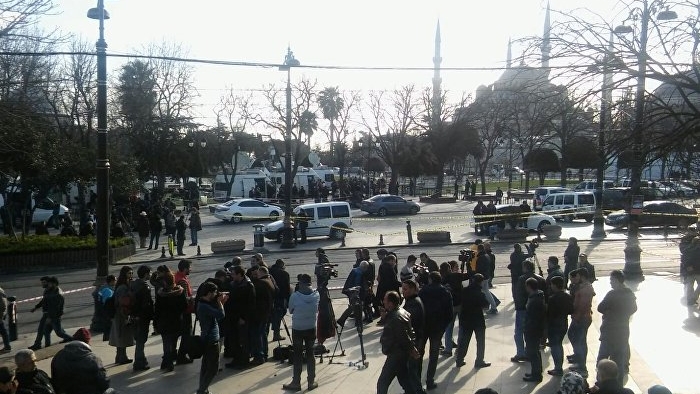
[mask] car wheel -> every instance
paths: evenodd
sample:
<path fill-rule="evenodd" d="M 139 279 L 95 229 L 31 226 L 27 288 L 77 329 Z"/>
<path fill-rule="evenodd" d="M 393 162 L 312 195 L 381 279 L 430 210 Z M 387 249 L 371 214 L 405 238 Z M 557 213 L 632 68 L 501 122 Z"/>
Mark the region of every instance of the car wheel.
<path fill-rule="evenodd" d="M 411 215 L 416 215 L 418 212 L 419 211 L 417 207 L 411 207 L 409 211 Z"/>
<path fill-rule="evenodd" d="M 382 217 L 387 215 L 387 210 L 385 208 L 381 208 L 380 210 L 379 208 L 378 215 L 381 216 L 382 216 Z"/>
<path fill-rule="evenodd" d="M 346 234 L 345 228 L 337 225 L 334 225 L 331 231 L 330 237 L 336 240 L 340 240 L 344 238 Z"/>
<path fill-rule="evenodd" d="M 677 227 L 684 230 L 688 228 L 689 224 L 689 221 L 686 219 L 682 218 L 680 219 L 679 219 L 677 223 Z"/>
<path fill-rule="evenodd" d="M 273 221 L 274 221 L 278 220 L 279 216 L 279 213 L 276 211 L 272 211 L 269 215 L 269 219 Z"/>
<path fill-rule="evenodd" d="M 547 226 L 552 224 L 547 220 L 543 220 L 538 224 L 537 229 L 538 232 L 541 232 L 544 226 Z"/>
<path fill-rule="evenodd" d="M 242 217 L 241 214 L 237 213 L 233 215 L 231 221 L 234 223 L 240 223 L 242 221 Z"/>

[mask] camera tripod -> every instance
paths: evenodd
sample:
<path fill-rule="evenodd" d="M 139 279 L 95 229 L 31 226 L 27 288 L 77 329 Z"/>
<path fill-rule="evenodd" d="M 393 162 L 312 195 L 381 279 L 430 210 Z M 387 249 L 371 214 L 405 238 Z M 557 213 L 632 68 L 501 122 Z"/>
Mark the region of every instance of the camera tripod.
<path fill-rule="evenodd" d="M 353 316 L 360 343 L 361 359 L 355 362 L 348 362 L 347 365 L 351 367 L 355 367 L 359 369 L 366 369 L 370 363 L 366 359 L 366 354 L 364 349 L 363 332 L 363 301 L 358 292 L 350 297 L 350 304 L 348 308 L 341 317 L 341 319 L 347 318 L 351 315 Z M 330 357 L 329 364 L 333 364 L 333 359 L 336 355 L 337 348 L 340 346 L 341 352 L 340 356 L 345 356 L 345 352 L 342 346 L 341 337 L 344 330 L 344 323 L 339 330 L 336 324 L 337 337 L 336 344 Z M 341 365 L 346 363 L 337 363 Z"/>

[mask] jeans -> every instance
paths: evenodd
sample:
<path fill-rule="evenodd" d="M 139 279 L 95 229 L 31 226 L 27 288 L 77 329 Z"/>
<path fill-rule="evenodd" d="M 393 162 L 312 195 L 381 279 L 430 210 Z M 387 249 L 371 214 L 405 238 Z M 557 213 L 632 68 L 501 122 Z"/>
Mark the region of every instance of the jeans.
<path fill-rule="evenodd" d="M 254 359 L 258 361 L 264 359 L 262 333 L 264 329 L 265 323 L 263 322 L 252 322 L 249 324 L 248 335 L 248 340 L 250 348 L 250 353 Z"/>
<path fill-rule="evenodd" d="M 177 344 L 178 334 L 161 334 L 162 341 L 163 347 L 163 353 L 162 362 L 161 366 L 166 367 L 171 367 L 175 361 L 177 352 Z"/>
<path fill-rule="evenodd" d="M 43 313 L 38 326 L 36 338 L 33 346 L 41 346 L 42 336 L 46 347 L 50 346 L 51 342 L 50 337 L 51 332 L 50 329 L 47 333 L 46 326 L 46 322 L 49 316 L 45 313 Z"/>
<path fill-rule="evenodd" d="M 608 358 L 614 361 L 618 366 L 618 377 L 620 381 L 627 375 L 629 368 L 630 351 L 629 342 L 629 331 L 624 332 L 620 332 L 615 335 L 601 335 L 600 345 L 598 354 L 597 361 Z"/>
<path fill-rule="evenodd" d="M 447 327 L 445 331 L 444 339 L 445 345 L 445 352 L 452 352 L 453 348 L 453 338 L 454 324 L 457 317 L 458 317 L 461 310 L 461 306 L 453 306 L 453 318 L 451 323 Z M 463 333 L 461 329 L 458 329 L 458 343 L 462 339 Z"/>
<path fill-rule="evenodd" d="M 397 378 L 405 393 L 410 394 L 414 394 L 416 393 L 408 378 L 408 371 L 407 354 L 389 354 L 386 359 L 377 382 L 377 394 L 386 394 L 390 385 L 394 378 Z M 439 335 L 437 343 L 439 344 L 441 335 Z"/>
<path fill-rule="evenodd" d="M 408 363 L 408 381 L 411 386 L 416 393 L 425 393 L 421 382 L 421 380 L 423 357 L 421 353 L 421 357 L 418 359 L 409 358 Z"/>
<path fill-rule="evenodd" d="M 515 313 L 514 341 L 516 346 L 516 357 L 524 357 L 526 353 L 525 349 L 524 332 L 524 326 L 526 315 L 526 310 L 516 310 Z"/>
<path fill-rule="evenodd" d="M 427 342 L 430 341 L 429 351 L 428 355 L 429 355 L 426 380 L 429 383 L 434 383 L 434 379 L 436 372 L 438 358 L 439 354 L 439 350 L 443 333 L 441 330 L 437 332 L 429 333 Z"/>
<path fill-rule="evenodd" d="M 292 384 L 300 385 L 302 368 L 302 352 L 305 352 L 306 356 L 307 373 L 308 377 L 308 383 L 313 383 L 315 380 L 315 361 L 313 347 L 316 336 L 315 328 L 304 330 L 292 329 L 293 345 L 293 375 Z"/>
<path fill-rule="evenodd" d="M 526 335 L 525 337 L 526 349 L 526 353 L 531 365 L 531 375 L 534 377 L 542 377 L 542 359 L 540 349 L 540 345 L 541 335 L 530 336 Z"/>
<path fill-rule="evenodd" d="M 72 336 L 68 335 L 64 330 L 61 325 L 61 317 L 55 318 L 49 318 L 48 316 L 44 327 L 46 336 L 50 338 L 51 332 L 54 331 L 59 337 L 65 341 L 71 341 L 73 340 Z"/>
<path fill-rule="evenodd" d="M 494 298 L 489 289 L 489 285 L 488 280 L 484 280 L 481 284 L 482 292 L 485 296 L 490 306 L 490 310 L 494 311 L 497 310 L 497 304 Z"/>
<path fill-rule="evenodd" d="M 142 367 L 148 365 L 148 362 L 145 355 L 145 344 L 147 340 L 149 335 L 150 321 L 146 320 L 138 319 L 136 322 L 134 337 L 135 341 L 134 367 Z"/>
<path fill-rule="evenodd" d="M 199 384 L 197 394 L 203 394 L 208 392 L 208 388 L 218 371 L 220 354 L 218 341 L 216 342 L 212 342 L 206 343 L 202 359 L 200 370 Z"/>
<path fill-rule="evenodd" d="M 191 242 L 193 245 L 197 245 L 198 243 L 198 238 L 197 236 L 198 230 L 191 228 L 190 227 Z"/>
<path fill-rule="evenodd" d="M 692 305 L 696 303 L 700 294 L 700 274 L 687 274 L 684 279 L 684 284 L 687 304 Z M 697 283 L 697 289 L 695 286 Z"/>
<path fill-rule="evenodd" d="M 564 352 L 562 343 L 567 331 L 567 326 L 559 326 L 549 325 L 547 331 L 550 350 L 554 365 L 554 369 L 561 371 L 563 368 L 563 362 Z"/>
<path fill-rule="evenodd" d="M 189 342 L 191 338 L 192 334 L 192 314 L 188 312 L 184 312 L 183 315 L 181 330 L 181 335 L 180 346 L 177 354 L 177 358 L 182 360 L 187 358 L 187 350 L 189 347 Z"/>
<path fill-rule="evenodd" d="M 151 234 L 149 246 L 149 249 L 153 249 L 153 248 L 157 249 L 158 247 L 159 242 L 160 232 L 156 231 L 152 231 Z M 155 248 L 153 244 L 155 239 Z"/>
<path fill-rule="evenodd" d="M 587 331 L 591 324 L 591 320 L 580 322 L 572 319 L 568 332 L 568 337 L 572 345 L 574 360 L 578 367 L 583 370 L 587 370 L 586 365 L 586 360 L 588 348 L 587 345 Z"/>
<path fill-rule="evenodd" d="M 178 238 L 176 241 L 177 250 L 177 254 L 179 255 L 183 255 L 184 254 L 183 249 L 185 240 L 183 237 L 182 239 Z"/>
<path fill-rule="evenodd" d="M 485 328 L 480 328 L 466 327 L 463 329 L 460 325 L 460 334 L 465 333 L 459 337 L 456 358 L 456 362 L 463 362 L 468 350 L 472 335 L 475 334 L 477 345 L 477 354 L 475 363 L 480 363 L 484 362 L 485 350 Z"/>

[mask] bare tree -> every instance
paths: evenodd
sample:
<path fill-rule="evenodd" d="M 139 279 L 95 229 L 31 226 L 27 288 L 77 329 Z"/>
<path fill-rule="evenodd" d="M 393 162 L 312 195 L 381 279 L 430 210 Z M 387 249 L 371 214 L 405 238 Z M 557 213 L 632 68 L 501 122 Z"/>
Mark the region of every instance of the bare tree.
<path fill-rule="evenodd" d="M 29 37 L 40 40 L 44 38 L 48 38 L 51 34 L 43 35 L 35 35 L 31 33 L 34 29 L 38 21 L 42 16 L 50 14 L 56 7 L 53 0 L 7 0 L 0 3 L 0 41 L 21 40 Z"/>

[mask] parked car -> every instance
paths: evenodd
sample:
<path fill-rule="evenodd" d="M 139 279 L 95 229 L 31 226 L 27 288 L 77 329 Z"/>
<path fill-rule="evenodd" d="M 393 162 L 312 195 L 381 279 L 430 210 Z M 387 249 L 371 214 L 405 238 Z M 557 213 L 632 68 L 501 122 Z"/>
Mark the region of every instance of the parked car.
<path fill-rule="evenodd" d="M 680 197 L 692 197 L 696 195 L 696 190 L 683 184 L 679 182 L 671 181 L 659 181 L 659 183 L 669 189 L 675 196 Z"/>
<path fill-rule="evenodd" d="M 278 206 L 265 203 L 259 200 L 247 198 L 241 198 L 239 199 L 232 199 L 224 203 L 216 205 L 214 212 L 214 216 L 218 219 L 228 222 L 238 223 L 244 220 L 261 220 L 267 218 L 273 221 L 284 215 L 283 209 Z"/>
<path fill-rule="evenodd" d="M 352 222 L 351 211 L 349 203 L 341 201 L 326 202 L 305 204 L 300 205 L 293 210 L 293 216 L 297 216 L 304 209 L 308 226 L 306 231 L 307 237 L 324 236 L 330 237 L 336 239 L 341 239 L 348 233 L 352 232 Z M 278 220 L 267 225 L 264 230 L 266 238 L 279 241 L 282 239 L 283 220 Z M 296 228 L 297 236 L 300 229 Z"/>
<path fill-rule="evenodd" d="M 524 222 L 528 231 L 539 231 L 545 226 L 555 224 L 556 222 L 555 218 L 550 215 L 540 212 L 531 212 L 523 213 L 519 205 L 498 204 L 500 205 L 496 205 L 497 214 L 504 215 L 495 222 L 500 229 L 522 227 Z"/>
<path fill-rule="evenodd" d="M 537 187 L 534 192 L 533 199 L 533 210 L 538 211 L 542 210 L 542 204 L 545 199 L 551 194 L 559 193 L 568 191 L 570 190 L 563 187 Z"/>
<path fill-rule="evenodd" d="M 584 180 L 575 186 L 573 190 L 576 191 L 593 191 L 597 189 L 597 180 Z M 610 180 L 603 180 L 603 189 L 611 188 L 615 186 L 614 181 Z"/>
<path fill-rule="evenodd" d="M 674 202 L 666 201 L 651 201 L 643 203 L 642 213 L 638 217 L 638 226 L 643 227 L 666 226 L 672 226 L 684 229 L 698 221 L 698 214 L 695 209 L 689 208 Z M 616 228 L 623 228 L 629 226 L 629 211 L 620 210 L 609 214 L 605 219 L 605 223 Z"/>
<path fill-rule="evenodd" d="M 53 213 L 54 207 L 56 203 L 51 198 L 45 198 L 36 203 L 32 216 L 32 224 L 37 224 L 42 222 L 46 222 L 50 226 L 54 224 L 51 220 Z M 61 204 L 59 207 L 59 216 L 63 216 L 65 212 L 69 211 L 69 208 Z M 19 212 L 13 213 L 15 224 L 21 224 L 21 219 L 17 216 Z M 4 198 L 0 194 L 0 206 L 5 205 Z M 2 223 L 2 217 L 0 217 L 0 226 Z"/>
<path fill-rule="evenodd" d="M 420 206 L 415 202 L 411 200 L 406 200 L 399 196 L 387 194 L 380 194 L 367 199 L 363 200 L 360 209 L 370 214 L 377 214 L 380 216 L 385 216 L 388 214 L 417 214 L 420 210 Z"/>

